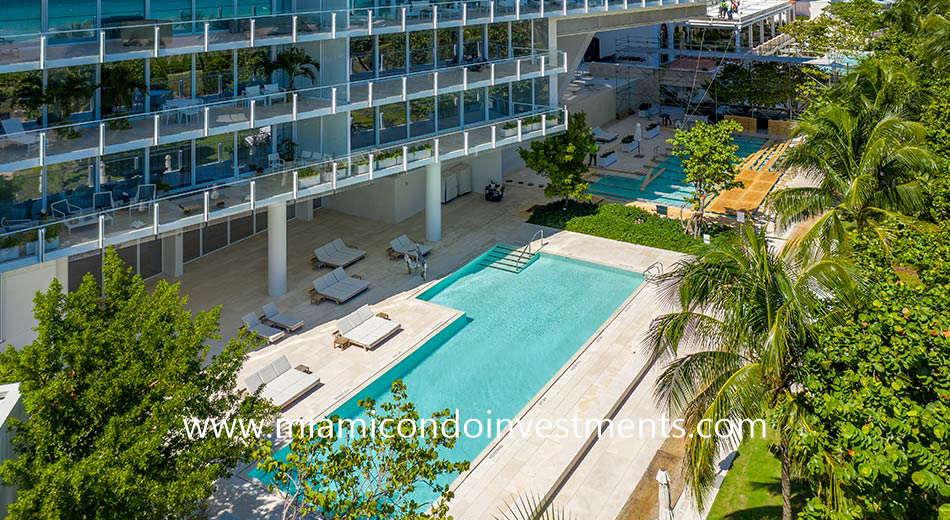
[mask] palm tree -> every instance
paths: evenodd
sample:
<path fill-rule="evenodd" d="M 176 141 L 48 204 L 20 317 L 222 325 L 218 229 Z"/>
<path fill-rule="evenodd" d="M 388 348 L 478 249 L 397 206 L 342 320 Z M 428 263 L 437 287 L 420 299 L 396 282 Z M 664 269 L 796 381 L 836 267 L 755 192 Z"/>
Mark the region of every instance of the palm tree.
<path fill-rule="evenodd" d="M 816 246 L 828 251 L 846 248 L 853 231 L 868 230 L 875 232 L 885 247 L 890 236 L 885 220 L 890 217 L 900 220 L 923 205 L 923 190 L 916 180 L 919 174 L 934 172 L 937 164 L 936 155 L 926 145 L 926 128 L 922 124 L 905 120 L 892 113 L 878 116 L 875 110 L 863 109 L 855 113 L 838 104 L 831 104 L 819 109 L 797 124 L 794 135 L 806 138 L 788 151 L 785 166 L 798 166 L 816 182 L 814 186 L 786 188 L 774 192 L 768 200 L 778 217 L 777 223 L 781 228 L 815 219 L 809 229 L 797 240 L 803 251 L 813 251 Z"/>
<path fill-rule="evenodd" d="M 803 352 L 816 345 L 815 327 L 826 321 L 839 322 L 860 293 L 860 286 L 848 265 L 833 259 L 804 260 L 786 253 L 776 253 L 762 233 L 747 225 L 727 240 L 702 247 L 695 256 L 683 261 L 657 280 L 661 292 L 682 310 L 661 316 L 652 321 L 646 343 L 654 359 L 673 357 L 655 382 L 654 395 L 659 405 L 684 421 L 683 429 L 704 434 L 688 436 L 683 471 L 699 507 L 703 507 L 716 473 L 717 459 L 739 446 L 742 432 L 734 431 L 726 436 L 713 435 L 717 421 L 728 420 L 737 425 L 743 419 L 769 418 L 778 428 L 779 442 L 777 453 L 782 465 L 783 520 L 791 520 L 791 468 L 790 434 L 801 421 L 792 403 L 797 366 Z"/>
<path fill-rule="evenodd" d="M 503 507 L 499 510 L 502 516 L 493 516 L 493 520 L 576 520 L 576 516 L 559 507 L 553 505 L 542 497 L 538 495 L 530 494 L 520 494 L 513 500 L 505 503 Z"/>
<path fill-rule="evenodd" d="M 260 67 L 266 76 L 270 77 L 275 71 L 282 71 L 288 76 L 288 90 L 294 90 L 295 86 L 295 80 L 298 76 L 307 78 L 313 82 L 317 82 L 320 65 L 304 51 L 297 47 L 292 47 L 278 53 L 275 59 L 272 60 L 268 58 L 264 60 Z"/>
<path fill-rule="evenodd" d="M 887 113 L 904 114 L 910 110 L 926 104 L 929 100 L 924 90 L 917 86 L 919 79 L 918 68 L 896 63 L 883 64 L 878 60 L 863 60 L 855 69 L 842 78 L 841 82 L 831 89 L 830 97 L 853 113 L 867 110 L 883 115 Z"/>
<path fill-rule="evenodd" d="M 144 95 L 149 90 L 144 81 L 133 67 L 122 64 L 116 64 L 111 67 L 103 67 L 100 86 L 102 95 L 102 108 L 105 115 L 114 115 L 123 112 L 131 112 L 135 104 L 137 90 Z M 128 120 L 110 120 L 110 125 L 116 128 L 129 128 Z"/>
<path fill-rule="evenodd" d="M 921 21 L 921 28 L 923 32 L 920 42 L 921 53 L 922 57 L 933 65 L 935 70 L 946 70 L 950 65 L 950 21 L 944 16 L 936 14 L 930 14 Z"/>
<path fill-rule="evenodd" d="M 72 115 L 90 103 L 98 87 L 87 74 L 76 72 L 69 72 L 58 80 L 49 79 L 43 94 L 44 103 L 57 115 L 57 122 L 61 125 L 69 125 Z M 67 138 L 76 138 L 82 134 L 72 126 L 62 126 L 56 129 L 57 133 Z"/>

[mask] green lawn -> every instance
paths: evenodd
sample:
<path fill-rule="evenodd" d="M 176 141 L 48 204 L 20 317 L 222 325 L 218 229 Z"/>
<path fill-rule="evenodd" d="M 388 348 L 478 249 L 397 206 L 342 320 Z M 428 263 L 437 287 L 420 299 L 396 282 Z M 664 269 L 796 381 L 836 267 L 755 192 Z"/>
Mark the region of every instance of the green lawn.
<path fill-rule="evenodd" d="M 725 479 L 707 518 L 709 520 L 769 520 L 781 518 L 781 496 L 780 463 L 769 451 L 771 439 L 751 438 L 745 441 L 740 448 L 739 453 Z M 798 505 L 793 494 L 793 506 Z M 793 493 L 795 489 L 793 481 Z"/>

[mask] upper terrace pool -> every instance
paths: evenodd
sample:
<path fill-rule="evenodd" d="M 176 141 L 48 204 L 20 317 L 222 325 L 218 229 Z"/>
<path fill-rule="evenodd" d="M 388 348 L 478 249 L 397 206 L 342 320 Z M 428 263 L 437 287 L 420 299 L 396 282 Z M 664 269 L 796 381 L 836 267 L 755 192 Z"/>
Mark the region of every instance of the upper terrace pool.
<path fill-rule="evenodd" d="M 458 409 L 462 421 L 475 418 L 480 421 L 516 418 L 519 413 L 638 288 L 645 278 L 637 273 L 543 253 L 518 274 L 478 265 L 486 253 L 419 295 L 419 299 L 460 310 L 465 314 L 427 341 L 416 350 L 331 413 L 354 419 L 362 416 L 357 400 L 368 397 L 384 401 L 394 380 L 401 379 L 406 383 L 409 395 L 423 418 L 440 409 Z M 453 460 L 474 460 L 492 440 L 484 435 L 476 438 L 462 436 L 447 457 Z M 250 476 L 266 482 L 270 476 L 254 469 Z M 431 501 L 431 493 L 426 490 L 418 498 Z M 284 448 L 276 456 L 287 456 Z"/>

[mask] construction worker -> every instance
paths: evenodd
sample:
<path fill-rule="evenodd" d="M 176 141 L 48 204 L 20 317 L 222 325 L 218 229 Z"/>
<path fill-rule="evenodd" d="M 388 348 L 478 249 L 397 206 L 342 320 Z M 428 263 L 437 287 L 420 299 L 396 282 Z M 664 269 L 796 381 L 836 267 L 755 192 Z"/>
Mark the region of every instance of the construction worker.
<path fill-rule="evenodd" d="M 719 6 L 719 16 L 717 16 L 721 19 L 725 18 L 729 8 L 727 3 L 726 0 L 721 0 Z"/>
<path fill-rule="evenodd" d="M 588 165 L 590 166 L 595 164 L 599 148 L 595 141 L 590 147 L 589 152 L 589 160 Z"/>

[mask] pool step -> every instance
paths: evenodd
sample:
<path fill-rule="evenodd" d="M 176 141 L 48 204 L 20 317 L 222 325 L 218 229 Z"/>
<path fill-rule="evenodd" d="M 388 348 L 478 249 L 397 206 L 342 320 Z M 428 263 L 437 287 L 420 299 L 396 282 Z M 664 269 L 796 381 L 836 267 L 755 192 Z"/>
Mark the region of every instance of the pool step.
<path fill-rule="evenodd" d="M 517 274 L 529 264 L 535 255 L 528 255 L 522 254 L 521 248 L 514 248 L 510 246 L 499 244 L 483 256 L 477 265 L 493 268 Z"/>

